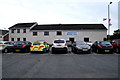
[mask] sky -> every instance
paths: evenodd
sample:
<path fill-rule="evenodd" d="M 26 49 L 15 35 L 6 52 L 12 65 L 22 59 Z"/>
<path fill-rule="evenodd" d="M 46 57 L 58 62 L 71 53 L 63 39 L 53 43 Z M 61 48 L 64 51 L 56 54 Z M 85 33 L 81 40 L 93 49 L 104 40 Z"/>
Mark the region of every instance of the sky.
<path fill-rule="evenodd" d="M 18 23 L 37 22 L 39 25 L 42 24 L 104 24 L 107 29 L 108 24 L 107 20 L 105 21 L 103 21 L 103 18 L 107 18 L 108 16 L 108 4 L 112 1 L 112 4 L 110 4 L 110 12 L 111 24 L 112 24 L 110 27 L 110 34 L 113 34 L 114 30 L 117 30 L 118 28 L 118 4 L 119 0 L 4 0 L 0 0 L 0 29 L 7 29 L 17 23 Z"/>

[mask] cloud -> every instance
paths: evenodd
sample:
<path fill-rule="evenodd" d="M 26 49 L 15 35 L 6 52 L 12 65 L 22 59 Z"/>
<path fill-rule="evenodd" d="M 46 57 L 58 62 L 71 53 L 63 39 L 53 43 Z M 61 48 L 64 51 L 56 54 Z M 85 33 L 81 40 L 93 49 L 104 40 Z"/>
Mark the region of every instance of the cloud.
<path fill-rule="evenodd" d="M 70 1 L 64 0 L 3 0 L 1 1 L 0 2 L 1 11 L 0 14 L 0 28 L 2 28 L 2 30 L 5 26 L 7 28 L 17 23 L 24 22 L 37 22 L 40 24 L 46 24 L 63 23 L 69 23 L 71 24 L 76 23 L 80 24 L 81 23 L 101 23 L 105 24 L 106 28 L 107 26 L 107 22 L 103 22 L 102 19 L 106 17 L 107 17 L 107 6 L 109 3 L 109 1 L 107 0 L 106 1 L 102 0 L 91 0 L 93 1 L 85 0 L 68 0 Z M 110 1 L 114 1 L 111 6 L 111 15 L 112 21 L 111 21 L 113 25 L 111 26 L 117 26 L 117 21 L 118 17 L 116 13 L 117 13 L 117 6 L 116 4 L 117 0 L 112 0 Z M 112 27 L 112 31 L 113 30 L 115 29 L 117 29 Z M 111 33 L 112 35 L 113 31 Z"/>

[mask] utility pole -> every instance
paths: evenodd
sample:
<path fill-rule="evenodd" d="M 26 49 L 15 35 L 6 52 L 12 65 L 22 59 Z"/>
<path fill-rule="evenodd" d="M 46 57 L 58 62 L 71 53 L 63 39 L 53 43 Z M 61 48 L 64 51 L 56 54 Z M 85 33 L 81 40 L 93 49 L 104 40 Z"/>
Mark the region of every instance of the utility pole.
<path fill-rule="evenodd" d="M 112 4 L 112 3 L 111 1 L 108 5 L 108 39 L 110 42 L 110 23 L 111 25 L 110 20 L 111 20 L 110 17 L 110 4 Z"/>

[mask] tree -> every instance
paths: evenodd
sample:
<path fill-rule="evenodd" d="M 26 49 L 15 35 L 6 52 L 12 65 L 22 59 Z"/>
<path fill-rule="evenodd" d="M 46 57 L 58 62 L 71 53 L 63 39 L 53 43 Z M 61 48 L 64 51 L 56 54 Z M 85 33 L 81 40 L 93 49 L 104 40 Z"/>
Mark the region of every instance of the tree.
<path fill-rule="evenodd" d="M 113 34 L 113 35 L 110 36 L 110 40 L 116 39 L 120 39 L 120 29 L 116 30 L 115 30 Z"/>

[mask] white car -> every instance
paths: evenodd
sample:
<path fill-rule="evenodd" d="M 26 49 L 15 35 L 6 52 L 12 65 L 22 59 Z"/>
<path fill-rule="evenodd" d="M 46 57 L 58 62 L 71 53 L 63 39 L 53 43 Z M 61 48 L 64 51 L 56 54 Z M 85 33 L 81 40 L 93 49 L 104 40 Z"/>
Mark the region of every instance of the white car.
<path fill-rule="evenodd" d="M 13 43 L 13 42 L 4 41 L 0 41 L 0 50 L 2 53 L 6 53 L 14 51 L 13 50 L 13 46 L 14 48 Z"/>
<path fill-rule="evenodd" d="M 52 48 L 52 53 L 57 53 L 61 51 L 63 51 L 65 53 L 69 52 L 68 51 L 68 47 L 66 43 L 66 40 L 62 39 L 55 39 L 52 44 L 51 50 Z"/>

